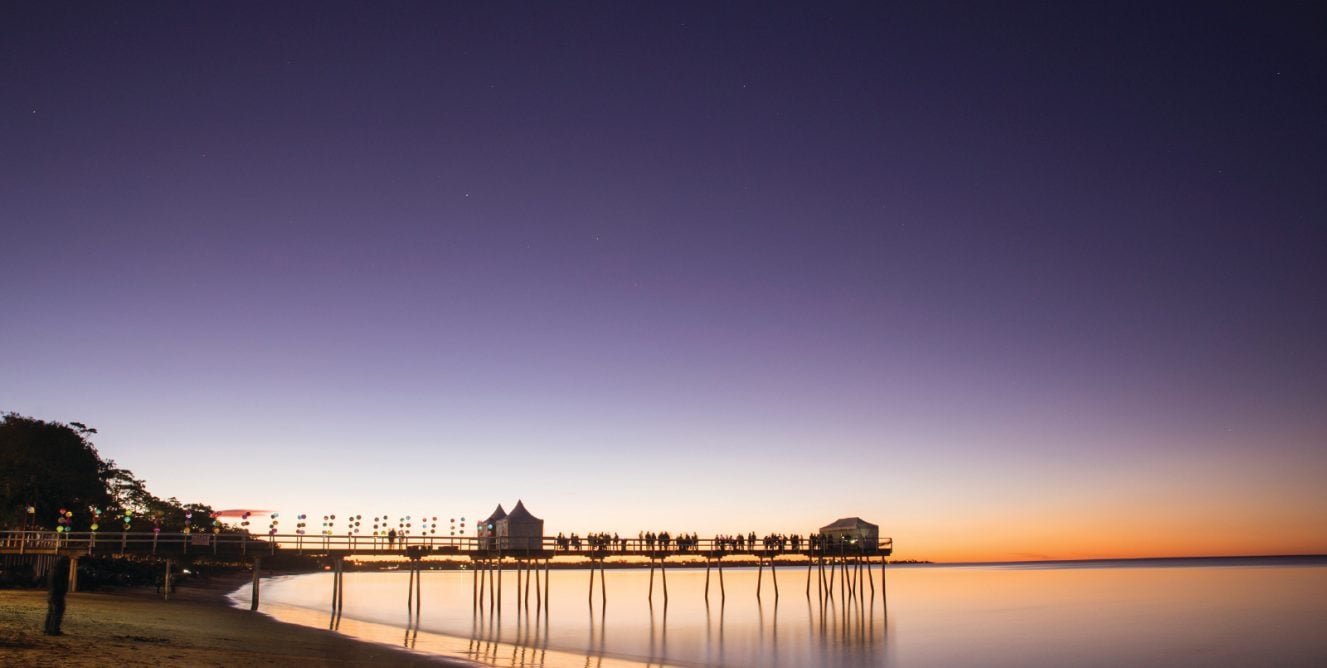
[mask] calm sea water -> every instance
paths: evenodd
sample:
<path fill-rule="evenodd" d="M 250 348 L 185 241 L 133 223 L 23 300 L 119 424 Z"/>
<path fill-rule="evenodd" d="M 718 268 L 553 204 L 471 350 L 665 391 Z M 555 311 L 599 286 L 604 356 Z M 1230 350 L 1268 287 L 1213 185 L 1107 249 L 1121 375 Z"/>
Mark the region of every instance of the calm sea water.
<path fill-rule="evenodd" d="M 361 638 L 503 666 L 608 666 L 631 665 L 747 666 L 1327 666 L 1327 561 L 1242 559 L 949 566 L 889 566 L 884 598 L 878 564 L 869 575 L 877 594 L 845 598 L 837 582 L 833 600 L 823 596 L 815 573 L 808 596 L 806 566 L 779 567 L 777 599 L 766 568 L 758 601 L 756 568 L 725 568 L 722 598 L 717 572 L 711 572 L 709 605 L 704 601 L 705 569 L 668 569 L 666 606 L 658 573 L 651 605 L 648 570 L 608 570 L 606 606 L 596 573 L 593 602 L 587 601 L 589 571 L 553 570 L 548 609 L 539 607 L 532 587 L 527 608 L 510 571 L 503 580 L 503 610 L 474 612 L 472 574 L 467 571 L 424 571 L 421 615 L 413 620 L 407 607 L 407 572 L 346 573 L 343 617 L 332 619 L 330 573 L 271 578 L 263 582 L 262 610 L 278 619 L 336 630 Z M 247 608 L 247 587 L 232 596 Z"/>

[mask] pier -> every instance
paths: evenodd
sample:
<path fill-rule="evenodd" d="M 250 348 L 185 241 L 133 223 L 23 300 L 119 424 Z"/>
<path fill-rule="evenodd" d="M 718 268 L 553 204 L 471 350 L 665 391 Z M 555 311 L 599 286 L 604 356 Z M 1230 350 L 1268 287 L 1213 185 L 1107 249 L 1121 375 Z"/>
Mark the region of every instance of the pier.
<path fill-rule="evenodd" d="M 251 562 L 253 569 L 251 608 L 257 610 L 260 598 L 260 576 L 263 560 L 291 554 L 321 557 L 333 574 L 333 614 L 339 614 L 344 605 L 344 559 L 361 557 L 396 558 L 408 562 L 407 605 L 417 614 L 421 604 L 421 561 L 431 557 L 466 562 L 472 573 L 472 609 L 501 613 L 505 575 L 513 574 L 517 602 L 526 608 L 533 597 L 537 609 L 548 609 L 548 572 L 553 559 L 579 558 L 588 569 L 587 599 L 592 607 L 596 597 L 606 606 L 608 594 L 604 575 L 605 559 L 620 558 L 650 568 L 649 600 L 668 601 L 667 571 L 670 562 L 675 566 L 685 562 L 699 568 L 702 561 L 706 572 L 704 595 L 726 600 L 723 567 L 755 562 L 758 569 L 756 599 L 768 594 L 777 601 L 781 594 L 775 574 L 777 567 L 805 569 L 805 597 L 815 589 L 819 597 L 875 597 L 876 587 L 870 568 L 877 560 L 881 567 L 880 597 L 885 598 L 884 566 L 893 549 L 892 537 L 866 541 L 820 535 L 747 539 L 682 537 L 673 539 L 613 538 L 597 534 L 595 538 L 571 539 L 561 536 L 425 536 L 268 534 L 222 533 L 0 531 L 0 558 L 34 557 L 42 561 L 63 555 L 72 558 L 70 591 L 77 590 L 77 559 L 86 556 L 130 556 L 156 558 L 164 563 L 163 595 L 169 599 L 173 569 L 195 557 L 206 556 Z M 771 571 L 770 590 L 764 591 L 764 569 Z M 660 586 L 654 586 L 656 569 Z"/>

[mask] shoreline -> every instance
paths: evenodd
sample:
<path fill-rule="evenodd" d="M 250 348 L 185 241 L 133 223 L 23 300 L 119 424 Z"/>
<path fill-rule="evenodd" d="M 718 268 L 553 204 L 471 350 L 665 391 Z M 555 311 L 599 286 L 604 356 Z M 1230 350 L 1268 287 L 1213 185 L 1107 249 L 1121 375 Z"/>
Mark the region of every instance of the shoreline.
<path fill-rule="evenodd" d="M 65 666 L 143 666 L 176 665 L 230 667 L 285 665 L 289 664 L 335 666 L 482 666 L 463 658 L 413 652 L 404 648 L 356 639 L 330 630 L 282 622 L 266 614 L 238 609 L 227 595 L 250 581 L 249 574 L 230 574 L 179 587 L 166 602 L 149 587 L 73 593 L 68 596 L 61 637 L 41 633 L 47 607 L 45 590 L 0 589 L 0 666 L 58 665 Z"/>

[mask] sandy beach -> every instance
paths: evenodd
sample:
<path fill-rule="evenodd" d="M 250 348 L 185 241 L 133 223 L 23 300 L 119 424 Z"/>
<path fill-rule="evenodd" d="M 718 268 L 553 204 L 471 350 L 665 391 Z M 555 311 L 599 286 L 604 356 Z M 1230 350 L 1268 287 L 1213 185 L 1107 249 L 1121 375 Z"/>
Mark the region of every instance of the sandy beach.
<path fill-rule="evenodd" d="M 472 662 L 423 655 L 388 646 L 357 641 L 333 632 L 278 622 L 265 615 L 230 607 L 224 595 L 244 583 L 244 578 L 218 578 L 202 586 L 180 587 L 170 601 L 164 601 L 150 589 L 129 589 L 112 592 L 80 592 L 69 595 L 61 636 L 46 636 L 41 631 L 46 611 L 46 592 L 38 590 L 0 590 L 0 666 L 56 665 L 61 666 L 213 666 L 217 667 L 291 665 L 352 666 L 474 666 Z"/>

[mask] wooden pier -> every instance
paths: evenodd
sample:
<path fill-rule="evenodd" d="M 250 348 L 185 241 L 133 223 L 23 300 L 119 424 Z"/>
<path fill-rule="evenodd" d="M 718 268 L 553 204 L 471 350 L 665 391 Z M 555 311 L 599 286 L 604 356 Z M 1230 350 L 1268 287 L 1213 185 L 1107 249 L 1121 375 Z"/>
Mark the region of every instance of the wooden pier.
<path fill-rule="evenodd" d="M 495 537 L 271 534 L 263 536 L 239 533 L 185 533 L 0 531 L 0 555 L 68 556 L 75 561 L 71 573 L 71 591 L 75 590 L 78 557 L 128 555 L 161 559 L 165 564 L 163 593 L 169 598 L 172 567 L 195 557 L 206 556 L 246 561 L 253 565 L 251 609 L 257 610 L 260 598 L 259 582 L 263 558 L 294 554 L 327 558 L 333 577 L 332 613 L 339 615 L 344 605 L 344 560 L 349 557 L 399 558 L 410 563 L 407 605 L 417 617 L 421 603 L 420 562 L 429 557 L 468 561 L 472 572 L 472 606 L 475 612 L 501 612 L 504 573 L 514 572 L 517 600 L 527 607 L 533 592 L 537 609 L 548 608 L 548 573 L 553 559 L 579 557 L 589 570 L 588 601 L 594 605 L 596 570 L 601 604 L 608 603 L 603 563 L 610 558 L 647 561 L 650 572 L 649 601 L 655 599 L 654 572 L 659 571 L 659 596 L 668 604 L 667 564 L 703 561 L 706 572 L 705 597 L 710 600 L 712 570 L 720 602 L 726 599 L 723 566 L 755 560 L 758 570 L 756 597 L 762 599 L 765 567 L 771 571 L 771 593 L 776 601 L 780 595 L 775 570 L 777 566 L 806 567 L 805 595 L 810 599 L 813 580 L 818 596 L 874 597 L 876 592 L 871 567 L 877 559 L 881 567 L 880 597 L 885 597 L 884 566 L 893 549 L 892 538 L 862 541 L 811 535 L 788 539 L 782 536 L 760 539 L 688 538 L 668 540 L 606 537 L 581 541 L 562 537 Z"/>

